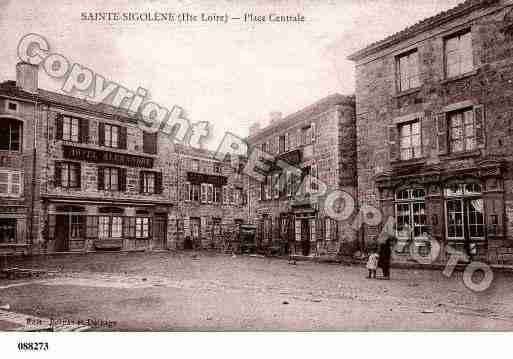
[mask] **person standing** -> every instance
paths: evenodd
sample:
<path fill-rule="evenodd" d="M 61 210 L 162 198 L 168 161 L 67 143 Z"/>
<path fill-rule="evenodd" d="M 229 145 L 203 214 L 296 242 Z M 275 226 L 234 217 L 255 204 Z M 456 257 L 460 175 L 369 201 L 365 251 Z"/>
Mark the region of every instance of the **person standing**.
<path fill-rule="evenodd" d="M 378 267 L 382 269 L 383 275 L 383 279 L 388 280 L 390 279 L 390 272 L 391 250 L 391 239 L 389 236 L 385 241 L 385 242 L 380 244 L 379 252 Z"/>
<path fill-rule="evenodd" d="M 376 273 L 379 255 L 374 248 L 369 256 L 368 261 L 366 267 L 368 270 L 368 277 L 366 278 L 376 278 Z"/>

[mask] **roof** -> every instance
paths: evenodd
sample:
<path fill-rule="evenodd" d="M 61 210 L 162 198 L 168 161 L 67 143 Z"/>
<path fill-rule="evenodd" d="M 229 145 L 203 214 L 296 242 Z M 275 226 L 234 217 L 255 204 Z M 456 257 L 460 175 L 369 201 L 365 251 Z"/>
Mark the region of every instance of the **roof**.
<path fill-rule="evenodd" d="M 346 96 L 336 93 L 324 98 L 292 114 L 288 115 L 282 119 L 276 121 L 261 129 L 255 134 L 248 137 L 247 141 L 253 141 L 266 136 L 281 127 L 288 127 L 298 122 L 314 118 L 316 116 L 321 114 L 338 105 L 347 105 L 354 106 L 355 102 L 354 96 Z"/>
<path fill-rule="evenodd" d="M 385 48 L 412 37 L 419 33 L 444 23 L 471 12 L 476 9 L 491 5 L 500 1 L 498 0 L 466 0 L 455 7 L 423 20 L 392 35 L 387 37 L 384 39 L 371 44 L 364 48 L 348 56 L 348 59 L 354 61 L 358 61 L 368 56 Z"/>
<path fill-rule="evenodd" d="M 190 156 L 204 158 L 215 159 L 215 152 L 209 150 L 196 147 L 188 146 L 180 144 L 176 144 L 174 145 L 175 151 L 176 153 Z"/>
<path fill-rule="evenodd" d="M 4 94 L 8 96 L 13 96 L 32 101 L 39 101 L 51 103 L 51 105 L 68 107 L 94 113 L 99 115 L 119 119 L 117 120 L 135 122 L 137 119 L 136 115 L 126 110 L 102 103 L 92 104 L 83 99 L 46 90 L 39 88 L 37 93 L 33 94 L 23 90 L 16 86 L 16 81 L 7 81 L 0 83 L 0 94 Z"/>

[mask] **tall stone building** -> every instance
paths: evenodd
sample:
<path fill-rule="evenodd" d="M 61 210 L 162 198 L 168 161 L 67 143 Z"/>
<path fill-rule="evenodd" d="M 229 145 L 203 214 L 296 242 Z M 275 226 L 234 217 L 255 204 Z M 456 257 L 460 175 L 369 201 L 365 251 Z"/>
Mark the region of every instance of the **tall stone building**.
<path fill-rule="evenodd" d="M 289 250 L 295 253 L 310 256 L 337 253 L 342 242 L 351 242 L 357 236 L 348 223 L 329 216 L 323 203 L 321 191 L 328 192 L 343 190 L 353 197 L 356 193 L 356 139 L 354 98 L 336 94 L 327 97 L 291 115 L 281 118 L 280 113 L 272 113 L 270 124 L 263 128 L 255 125 L 247 140 L 249 147 L 266 153 L 273 158 L 265 173 L 263 183 L 254 179 L 249 180 L 249 214 L 251 222 L 257 224 L 257 241 L 260 247 L 274 248 L 282 252 Z M 280 161 L 291 167 L 285 169 L 279 165 Z M 322 189 L 325 184 L 326 191 Z"/>
<path fill-rule="evenodd" d="M 38 88 L 38 67 L 21 62 L 17 67 L 17 80 L 0 83 L 0 195 L 3 201 L 0 207 L 0 253 L 33 252 L 85 252 L 99 250 L 147 250 L 180 248 L 186 233 L 191 230 L 205 241 L 207 237 L 207 227 L 219 222 L 245 220 L 240 194 L 231 183 L 241 178 L 231 176 L 230 168 L 210 159 L 205 152 L 174 145 L 168 136 L 160 132 L 152 133 L 134 114 L 103 104 L 91 104 L 87 101 Z M 223 184 L 225 202 L 216 210 L 211 204 L 221 199 L 214 184 Z M 190 198 L 179 198 L 184 188 L 184 178 L 188 181 Z M 199 232 L 194 232 L 197 218 L 201 225 Z"/>
<path fill-rule="evenodd" d="M 492 0 L 468 0 L 456 7 L 420 22 L 400 32 L 368 46 L 348 57 L 356 63 L 356 110 L 358 173 L 358 199 L 361 205 L 371 205 L 381 209 L 385 217 L 395 220 L 395 232 L 399 242 L 394 251 L 395 260 L 409 260 L 412 254 L 430 256 L 439 261 L 447 261 L 451 248 L 469 255 L 473 259 L 494 262 L 511 259 L 513 243 L 513 7 L 510 1 Z M 365 225 L 362 231 L 367 241 L 377 239 L 381 227 Z M 441 244 L 440 256 L 430 250 L 432 246 L 431 237 Z"/>
<path fill-rule="evenodd" d="M 232 240 L 240 224 L 247 223 L 247 196 L 244 184 L 243 166 L 236 167 L 227 161 L 220 161 L 215 158 L 215 154 L 207 150 L 177 145 L 176 144 L 172 169 L 176 188 L 180 188 L 179 197 L 173 210 L 172 230 L 173 234 L 173 247 L 179 249 L 195 248 L 210 249 L 222 249 L 227 239 Z"/>

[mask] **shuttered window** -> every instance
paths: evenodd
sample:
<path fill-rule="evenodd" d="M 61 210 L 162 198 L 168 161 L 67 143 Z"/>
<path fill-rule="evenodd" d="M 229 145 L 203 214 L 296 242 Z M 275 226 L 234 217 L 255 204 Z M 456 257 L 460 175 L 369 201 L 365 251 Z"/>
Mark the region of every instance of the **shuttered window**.
<path fill-rule="evenodd" d="M 157 154 L 157 152 L 158 132 L 153 133 L 143 132 L 143 151 L 144 153 L 153 154 Z"/>

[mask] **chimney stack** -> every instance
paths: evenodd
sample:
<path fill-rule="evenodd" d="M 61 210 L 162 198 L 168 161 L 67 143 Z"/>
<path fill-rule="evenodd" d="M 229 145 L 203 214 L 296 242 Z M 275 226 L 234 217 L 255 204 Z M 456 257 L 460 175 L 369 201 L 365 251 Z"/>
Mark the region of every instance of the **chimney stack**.
<path fill-rule="evenodd" d="M 274 111 L 269 113 L 270 123 L 271 124 L 282 119 L 282 112 L 276 111 Z"/>
<path fill-rule="evenodd" d="M 17 87 L 25 91 L 35 94 L 38 90 L 38 66 L 25 62 L 19 62 L 16 66 L 16 83 Z"/>
<path fill-rule="evenodd" d="M 249 129 L 249 136 L 253 136 L 254 135 L 260 131 L 260 123 L 258 122 L 256 122 L 250 126 Z"/>

